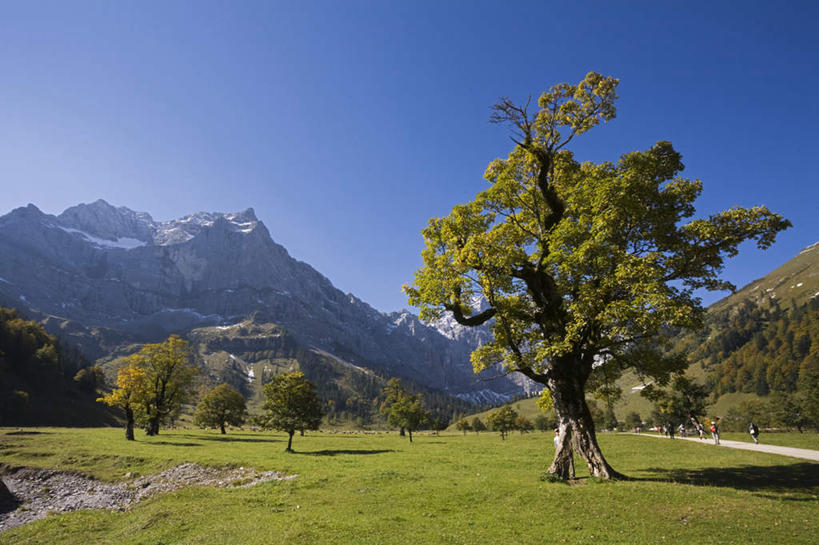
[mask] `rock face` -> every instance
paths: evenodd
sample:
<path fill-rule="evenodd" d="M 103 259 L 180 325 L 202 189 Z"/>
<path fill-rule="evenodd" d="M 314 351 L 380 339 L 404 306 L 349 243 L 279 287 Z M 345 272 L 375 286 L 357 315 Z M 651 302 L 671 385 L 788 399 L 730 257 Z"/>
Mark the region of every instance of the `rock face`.
<path fill-rule="evenodd" d="M 12 494 L 1 478 L 0 481 L 0 514 L 4 513 L 12 509 L 16 506 L 17 502 L 16 497 Z"/>
<path fill-rule="evenodd" d="M 306 348 L 319 350 L 355 366 L 378 370 L 390 376 L 402 376 L 472 401 L 497 402 L 533 387 L 504 378 L 486 382 L 474 376 L 467 356 L 484 340 L 487 331 L 461 331 L 454 324 L 425 325 L 409 312 L 382 314 L 351 294 L 343 294 L 315 269 L 290 257 L 283 247 L 275 243 L 252 209 L 234 213 L 198 213 L 167 222 L 155 222 L 149 214 L 112 206 L 101 200 L 71 207 L 58 216 L 45 214 L 32 204 L 0 217 L 0 305 L 13 306 L 40 316 L 48 328 L 82 347 L 91 359 L 103 358 L 132 343 L 159 341 L 172 332 L 186 334 L 195 328 L 211 326 L 223 327 L 249 320 L 282 326 Z"/>

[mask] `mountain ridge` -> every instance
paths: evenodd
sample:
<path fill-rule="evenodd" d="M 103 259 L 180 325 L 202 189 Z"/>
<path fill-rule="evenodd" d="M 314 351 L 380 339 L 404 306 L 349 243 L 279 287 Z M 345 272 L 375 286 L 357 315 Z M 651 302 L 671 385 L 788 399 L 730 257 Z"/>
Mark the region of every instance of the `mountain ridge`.
<path fill-rule="evenodd" d="M 200 212 L 158 223 L 150 215 L 100 201 L 73 206 L 56 216 L 43 213 L 34 204 L 13 210 L 0 219 L 0 301 L 37 313 L 42 321 L 97 356 L 107 351 L 122 352 L 116 346 L 131 346 L 141 342 L 155 342 L 170 333 L 188 332 L 196 328 L 235 324 L 252 316 L 257 323 L 274 323 L 287 329 L 306 349 L 318 349 L 350 363 L 414 381 L 477 402 L 498 401 L 534 389 L 534 385 L 503 379 L 487 382 L 473 374 L 468 356 L 481 340 L 480 333 L 459 339 L 447 336 L 432 324 L 423 324 L 409 311 L 381 313 L 354 295 L 341 292 L 326 277 L 307 264 L 292 258 L 284 247 L 276 243 L 251 208 L 236 213 Z"/>

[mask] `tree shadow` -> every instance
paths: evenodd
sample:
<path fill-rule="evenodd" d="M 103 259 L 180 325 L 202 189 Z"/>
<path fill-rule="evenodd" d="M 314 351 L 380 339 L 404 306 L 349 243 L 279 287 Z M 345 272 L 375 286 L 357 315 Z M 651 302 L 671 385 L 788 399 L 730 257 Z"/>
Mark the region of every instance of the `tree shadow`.
<path fill-rule="evenodd" d="M 632 478 L 638 481 L 667 481 L 698 486 L 710 486 L 731 488 L 753 492 L 762 497 L 792 501 L 819 501 L 819 464 L 805 463 L 771 466 L 748 466 L 689 469 L 647 468 L 643 471 L 658 475 L 658 477 Z"/>
<path fill-rule="evenodd" d="M 39 435 L 52 434 L 53 432 L 38 431 L 30 430 L 18 430 L 12 431 L 5 433 L 5 435 L 10 436 L 33 435 Z"/>
<path fill-rule="evenodd" d="M 345 449 L 333 449 L 331 450 L 327 450 L 304 452 L 292 452 L 295 454 L 314 456 L 325 456 L 348 455 L 370 455 L 394 452 L 394 450 L 387 449 L 385 450 L 378 450 L 374 449 L 370 450 L 363 449 L 359 450 Z"/>
<path fill-rule="evenodd" d="M 161 445 L 179 446 L 184 447 L 189 447 L 202 446 L 201 444 L 197 443 L 184 442 L 170 441 L 161 440 L 159 441 L 151 441 L 150 444 Z"/>
<path fill-rule="evenodd" d="M 207 441 L 226 442 L 236 442 L 259 443 L 272 443 L 283 442 L 283 439 L 250 437 L 242 437 L 235 435 L 227 434 L 225 435 L 212 436 L 190 435 L 185 435 L 185 437 L 189 437 L 194 439 Z"/>

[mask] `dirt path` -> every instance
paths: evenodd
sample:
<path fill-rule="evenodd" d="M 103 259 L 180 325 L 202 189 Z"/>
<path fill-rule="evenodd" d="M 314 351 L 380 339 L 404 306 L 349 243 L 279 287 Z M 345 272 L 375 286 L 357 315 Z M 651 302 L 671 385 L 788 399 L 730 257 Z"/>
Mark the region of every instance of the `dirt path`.
<path fill-rule="evenodd" d="M 719 447 L 724 447 L 776 454 L 819 462 L 819 451 L 816 450 L 788 447 L 766 444 L 757 444 L 721 439 Z M 718 447 L 710 437 L 703 440 L 691 437 L 683 438 L 676 436 L 674 440 L 685 440 L 703 444 L 712 447 Z M 647 433 L 633 434 L 640 436 L 668 439 L 666 436 L 645 432 Z"/>

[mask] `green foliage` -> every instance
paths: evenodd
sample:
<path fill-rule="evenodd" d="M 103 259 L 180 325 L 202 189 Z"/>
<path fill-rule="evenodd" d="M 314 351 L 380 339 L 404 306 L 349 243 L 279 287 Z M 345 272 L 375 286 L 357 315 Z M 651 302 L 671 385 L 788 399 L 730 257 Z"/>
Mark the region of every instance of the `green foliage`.
<path fill-rule="evenodd" d="M 83 369 L 87 364 L 77 351 L 64 346 L 53 336 L 47 333 L 41 324 L 26 320 L 15 310 L 0 307 L 0 425 L 27 425 L 46 424 L 81 425 L 110 423 L 114 420 L 106 412 L 94 404 L 95 388 L 103 384 L 101 377 L 93 368 Z M 71 380 L 79 372 L 81 377 L 87 378 L 81 382 Z"/>
<path fill-rule="evenodd" d="M 276 375 L 264 388 L 266 399 L 263 407 L 266 412 L 265 427 L 287 432 L 289 436 L 287 451 L 292 451 L 292 438 L 296 430 L 316 430 L 320 426 L 322 415 L 321 404 L 316 392 L 315 385 L 306 379 L 303 373 L 296 371 Z"/>
<path fill-rule="evenodd" d="M 469 203 L 455 206 L 449 216 L 431 219 L 423 234 L 426 244 L 413 286 L 404 286 L 411 305 L 420 306 L 422 319 L 436 318 L 448 311 L 463 326 L 491 323 L 493 339 L 474 352 L 471 359 L 476 372 L 498 364 L 548 386 L 561 404 L 555 409 L 572 424 L 575 431 L 593 436 L 581 442 L 596 450 L 591 423 L 575 422 L 586 412 L 569 406 L 584 403 L 587 382 L 591 390 L 613 382 L 627 367 L 663 383 L 686 366 L 684 358 L 670 356 L 662 350 L 663 333 L 666 327 L 701 327 L 704 312 L 695 289 L 729 289 L 730 284 L 718 278 L 725 258 L 733 256 L 742 242 L 755 239 L 759 248 L 767 248 L 790 222 L 762 207 L 734 208 L 695 220 L 694 202 L 702 190 L 702 182 L 681 177 L 682 157 L 668 142 L 660 141 L 648 150 L 626 153 L 615 163 L 578 163 L 565 147 L 577 136 L 614 117 L 617 80 L 591 72 L 578 85 L 558 84 L 539 97 L 537 113 L 506 99 L 495 105 L 494 121 L 510 124 L 516 133 L 515 146 L 506 159 L 492 161 L 484 174 L 490 186 Z M 474 315 L 470 303 L 478 294 L 491 306 Z M 592 457 L 600 462 L 603 473 L 609 473 L 601 454 L 595 451 Z"/>
<path fill-rule="evenodd" d="M 487 428 L 483 421 L 479 417 L 475 416 L 471 422 L 471 427 L 477 434 L 482 431 L 485 431 Z"/>
<path fill-rule="evenodd" d="M 706 414 L 706 399 L 708 395 L 705 387 L 684 376 L 680 375 L 676 377 L 668 388 L 664 389 L 659 388 L 652 384 L 642 390 L 641 394 L 654 402 L 654 411 L 652 415 L 653 420 L 667 427 L 675 428 L 681 424 L 686 424 L 693 419 L 697 421 Z"/>
<path fill-rule="evenodd" d="M 486 423 L 490 430 L 500 432 L 502 439 L 505 439 L 507 433 L 512 430 L 516 429 L 516 423 L 519 416 L 517 412 L 511 406 L 507 405 L 489 414 Z"/>
<path fill-rule="evenodd" d="M 515 419 L 514 425 L 514 429 L 520 430 L 521 434 L 528 432 L 533 431 L 535 428 L 534 424 L 525 416 L 519 413 Z"/>
<path fill-rule="evenodd" d="M 144 345 L 138 353 L 132 355 L 129 363 L 145 371 L 145 392 L 136 394 L 143 399 L 139 406 L 138 418 L 143 424 L 148 435 L 157 435 L 161 426 L 176 417 L 181 407 L 190 397 L 193 380 L 198 370 L 189 363 L 190 356 L 187 342 L 176 335 L 172 335 L 162 343 Z"/>
<path fill-rule="evenodd" d="M 635 412 L 631 412 L 626 415 L 624 420 L 624 424 L 629 428 L 633 429 L 642 426 L 642 419 L 639 413 Z"/>
<path fill-rule="evenodd" d="M 101 367 L 95 365 L 80 369 L 74 377 L 73 380 L 78 383 L 81 389 L 92 394 L 97 392 L 97 390 L 105 387 L 105 376 Z"/>
<path fill-rule="evenodd" d="M 535 429 L 539 431 L 544 432 L 554 428 L 555 427 L 555 423 L 554 419 L 550 419 L 546 416 L 542 414 L 538 414 L 534 419 L 533 424 Z"/>
<path fill-rule="evenodd" d="M 467 431 L 471 431 L 472 427 L 469 422 L 469 421 L 464 418 L 462 418 L 457 421 L 455 426 L 458 431 L 462 431 L 465 435 Z"/>
<path fill-rule="evenodd" d="M 194 424 L 204 427 L 208 426 L 219 427 L 222 434 L 226 434 L 225 425 L 240 426 L 244 423 L 247 412 L 245 398 L 234 388 L 226 384 L 221 384 L 205 395 L 197 406 L 194 418 Z"/>
<path fill-rule="evenodd" d="M 411 394 L 404 389 L 399 379 L 392 378 L 385 389 L 386 407 L 388 414 L 388 422 L 391 426 L 400 428 L 407 431 L 409 435 L 409 441 L 412 442 L 412 432 L 419 429 L 430 421 L 430 415 L 423 407 L 423 398 L 421 394 Z"/>

